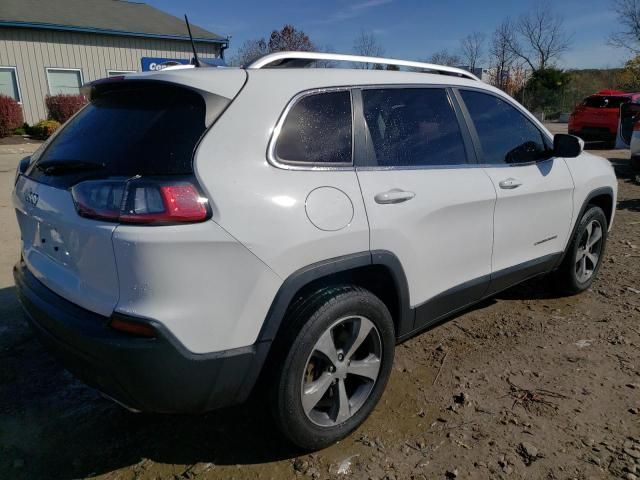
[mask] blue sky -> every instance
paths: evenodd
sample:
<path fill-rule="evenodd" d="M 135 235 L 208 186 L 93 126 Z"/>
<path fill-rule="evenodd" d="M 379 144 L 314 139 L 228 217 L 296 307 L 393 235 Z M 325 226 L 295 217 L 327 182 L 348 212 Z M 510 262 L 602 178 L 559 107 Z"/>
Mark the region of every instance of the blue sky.
<path fill-rule="evenodd" d="M 262 37 L 286 23 L 290 23 L 304 30 L 316 44 L 340 53 L 351 53 L 356 35 L 362 30 L 375 33 L 384 47 L 386 56 L 410 59 L 426 59 L 434 52 L 446 48 L 453 52 L 458 49 L 461 38 L 473 31 L 485 32 L 488 36 L 507 15 L 515 18 L 532 7 L 535 1 L 511 1 L 507 0 L 479 1 L 448 0 L 444 1 L 394 0 L 329 0 L 307 1 L 282 0 L 277 2 L 254 0 L 184 0 L 177 2 L 170 0 L 142 0 L 147 3 L 180 17 L 186 12 L 192 22 L 218 34 L 231 36 L 231 47 L 228 54 L 232 55 L 245 40 Z M 564 68 L 620 67 L 629 56 L 627 52 L 608 46 L 606 40 L 608 35 L 616 29 L 617 19 L 611 7 L 613 0 L 564 0 L 554 2 L 553 7 L 564 19 L 567 32 L 572 35 L 572 48 L 563 57 L 561 64 Z"/>

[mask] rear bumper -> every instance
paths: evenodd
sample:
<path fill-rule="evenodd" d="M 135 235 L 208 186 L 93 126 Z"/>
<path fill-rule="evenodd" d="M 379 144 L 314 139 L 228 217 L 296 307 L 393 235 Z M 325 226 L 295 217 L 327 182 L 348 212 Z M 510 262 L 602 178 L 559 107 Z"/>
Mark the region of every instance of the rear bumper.
<path fill-rule="evenodd" d="M 263 342 L 246 347 L 208 354 L 194 354 L 185 349 L 162 325 L 152 320 L 145 320 L 157 330 L 158 336 L 152 339 L 129 336 L 108 327 L 109 318 L 88 311 L 62 298 L 40 283 L 28 270 L 24 263 L 20 262 L 14 268 L 14 276 L 19 299 L 32 326 L 45 346 L 60 360 L 63 365 L 81 380 L 128 407 L 140 411 L 164 413 L 197 413 L 243 402 L 249 395 L 260 372 L 271 343 Z"/>

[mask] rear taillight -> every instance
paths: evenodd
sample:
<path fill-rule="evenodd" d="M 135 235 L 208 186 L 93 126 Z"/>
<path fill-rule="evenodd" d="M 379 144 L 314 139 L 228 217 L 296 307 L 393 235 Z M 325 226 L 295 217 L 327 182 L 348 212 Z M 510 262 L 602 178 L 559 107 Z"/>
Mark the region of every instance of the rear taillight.
<path fill-rule="evenodd" d="M 633 131 L 636 132 L 640 132 L 640 120 L 636 122 L 635 122 L 633 126 Z"/>
<path fill-rule="evenodd" d="M 73 186 L 71 191 L 78 213 L 83 217 L 114 222 L 136 224 L 159 224 L 192 223 L 203 221 L 209 217 L 208 200 L 201 195 L 194 181 L 190 179 L 150 179 L 137 178 L 133 179 L 112 179 L 84 181 Z"/>

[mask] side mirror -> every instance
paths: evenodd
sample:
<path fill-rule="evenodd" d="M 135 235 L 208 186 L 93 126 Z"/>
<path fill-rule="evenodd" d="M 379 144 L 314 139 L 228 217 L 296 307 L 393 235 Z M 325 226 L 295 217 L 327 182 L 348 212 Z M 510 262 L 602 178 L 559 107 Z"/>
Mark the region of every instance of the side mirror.
<path fill-rule="evenodd" d="M 574 158 L 579 156 L 582 152 L 584 148 L 584 141 L 575 136 L 566 134 L 556 134 L 554 137 L 554 157 Z"/>

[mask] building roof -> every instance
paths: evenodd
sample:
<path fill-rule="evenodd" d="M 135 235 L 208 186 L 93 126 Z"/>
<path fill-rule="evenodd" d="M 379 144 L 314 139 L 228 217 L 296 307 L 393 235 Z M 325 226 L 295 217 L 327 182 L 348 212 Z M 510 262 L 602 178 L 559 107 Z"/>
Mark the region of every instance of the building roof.
<path fill-rule="evenodd" d="M 97 33 L 175 39 L 188 39 L 188 33 L 184 20 L 173 16 L 144 3 L 120 0 L 0 0 L 0 26 L 79 31 Z M 191 27 L 194 39 L 200 42 L 229 43 L 227 39 L 192 24 Z"/>

